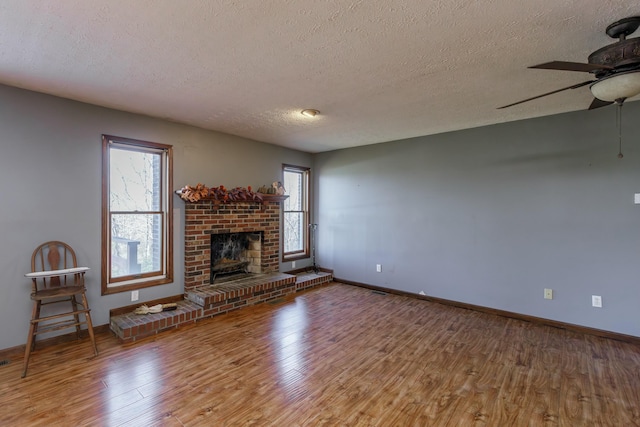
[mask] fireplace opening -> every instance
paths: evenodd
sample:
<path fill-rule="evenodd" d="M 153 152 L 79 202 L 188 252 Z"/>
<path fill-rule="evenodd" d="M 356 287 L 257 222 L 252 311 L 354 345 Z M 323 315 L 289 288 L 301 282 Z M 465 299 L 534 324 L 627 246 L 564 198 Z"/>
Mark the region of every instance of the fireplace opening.
<path fill-rule="evenodd" d="M 238 233 L 211 234 L 211 267 L 210 284 L 214 283 L 216 277 L 229 275 L 239 273 L 261 273 L 261 252 L 262 232 L 240 232 Z"/>

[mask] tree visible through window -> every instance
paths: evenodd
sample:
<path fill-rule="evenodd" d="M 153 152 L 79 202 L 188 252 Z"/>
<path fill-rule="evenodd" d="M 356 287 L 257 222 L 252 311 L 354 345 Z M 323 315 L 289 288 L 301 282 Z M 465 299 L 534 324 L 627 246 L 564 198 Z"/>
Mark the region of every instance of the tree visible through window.
<path fill-rule="evenodd" d="M 103 294 L 121 291 L 171 282 L 172 278 L 171 245 L 172 237 L 171 214 L 171 146 L 161 144 L 103 135 L 103 266 L 102 270 Z"/>
<path fill-rule="evenodd" d="M 283 226 L 283 260 L 290 260 L 307 257 L 309 256 L 309 210 L 308 206 L 309 186 L 309 168 L 285 165 L 283 167 L 283 183 L 286 193 L 289 197 L 284 201 Z"/>

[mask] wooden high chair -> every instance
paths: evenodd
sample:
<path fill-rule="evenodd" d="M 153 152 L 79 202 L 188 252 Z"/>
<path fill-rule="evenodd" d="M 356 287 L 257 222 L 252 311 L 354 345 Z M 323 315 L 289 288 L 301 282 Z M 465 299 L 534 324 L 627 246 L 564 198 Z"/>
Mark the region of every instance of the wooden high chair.
<path fill-rule="evenodd" d="M 67 328 L 75 327 L 79 340 L 81 331 L 81 325 L 86 324 L 95 355 L 98 355 L 84 281 L 85 272 L 90 269 L 86 267 L 78 267 L 75 253 L 71 247 L 65 243 L 58 241 L 49 241 L 38 246 L 32 254 L 31 265 L 32 272 L 24 275 L 32 280 L 32 287 L 31 298 L 33 302 L 33 309 L 29 332 L 25 350 L 22 378 L 26 376 L 31 351 L 35 348 L 35 335 Z M 70 303 L 72 309 L 64 311 L 56 310 L 44 316 L 40 313 L 43 305 Z M 80 295 L 80 302 L 76 297 Z M 85 319 L 81 320 L 80 315 Z"/>

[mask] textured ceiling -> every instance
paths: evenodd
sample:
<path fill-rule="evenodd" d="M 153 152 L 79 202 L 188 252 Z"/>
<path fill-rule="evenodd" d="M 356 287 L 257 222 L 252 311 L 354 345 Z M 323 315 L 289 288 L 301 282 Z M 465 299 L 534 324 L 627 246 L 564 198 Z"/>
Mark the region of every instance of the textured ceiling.
<path fill-rule="evenodd" d="M 530 65 L 555 60 L 585 62 L 590 52 L 614 41 L 603 32 L 609 23 L 640 13 L 639 1 L 603 0 L 403 0 L 214 0 L 5 0 L 0 3 L 0 83 L 161 118 L 311 152 L 317 152 L 419 136 L 587 108 L 592 99 L 587 86 L 503 110 L 496 107 L 586 80 L 591 76 L 585 73 L 525 69 Z M 317 108 L 322 114 L 311 120 L 298 114 L 304 108 Z"/>

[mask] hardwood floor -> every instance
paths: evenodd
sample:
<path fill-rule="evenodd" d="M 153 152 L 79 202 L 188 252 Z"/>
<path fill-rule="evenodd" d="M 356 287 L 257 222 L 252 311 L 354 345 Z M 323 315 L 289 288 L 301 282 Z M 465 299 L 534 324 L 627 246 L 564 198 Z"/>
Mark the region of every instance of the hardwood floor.
<path fill-rule="evenodd" d="M 21 359 L 0 367 L 0 425 L 5 426 L 366 426 L 640 426 L 640 346 L 395 295 L 382 295 L 350 285 L 330 284 L 274 304 L 265 304 L 237 311 L 132 344 L 120 345 L 110 333 L 97 334 L 100 355 L 93 358 L 89 340 L 47 347 L 33 352 L 27 378 L 20 379 Z"/>

